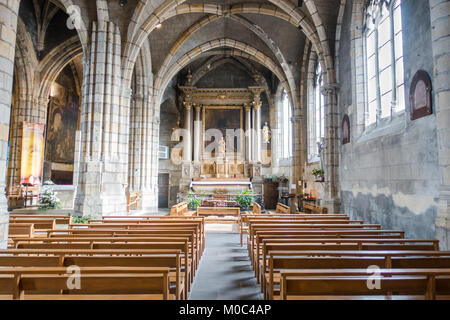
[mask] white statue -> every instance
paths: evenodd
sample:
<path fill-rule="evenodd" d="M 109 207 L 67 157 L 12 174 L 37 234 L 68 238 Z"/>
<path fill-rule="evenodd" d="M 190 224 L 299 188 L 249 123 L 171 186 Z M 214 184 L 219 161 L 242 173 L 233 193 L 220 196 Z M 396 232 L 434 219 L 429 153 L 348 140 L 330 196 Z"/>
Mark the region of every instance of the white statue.
<path fill-rule="evenodd" d="M 262 131 L 263 135 L 263 143 L 269 143 L 270 141 L 270 130 L 266 121 Z"/>
<path fill-rule="evenodd" d="M 317 142 L 318 148 L 318 153 L 320 158 L 321 168 L 322 172 L 324 169 L 324 159 L 325 143 L 325 139 L 323 138 L 322 137 L 320 142 Z"/>
<path fill-rule="evenodd" d="M 219 140 L 219 144 L 218 148 L 219 154 L 220 156 L 224 156 L 226 152 L 226 143 L 223 137 L 222 137 L 220 141 Z"/>

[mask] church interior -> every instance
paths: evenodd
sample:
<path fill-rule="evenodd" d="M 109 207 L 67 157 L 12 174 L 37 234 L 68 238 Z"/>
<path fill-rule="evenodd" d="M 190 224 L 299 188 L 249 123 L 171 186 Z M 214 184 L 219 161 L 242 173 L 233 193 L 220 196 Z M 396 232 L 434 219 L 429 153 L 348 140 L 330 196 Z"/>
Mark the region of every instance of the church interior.
<path fill-rule="evenodd" d="M 254 300 L 401 299 L 450 300 L 450 0 L 0 0 L 0 299 L 75 299 Z M 364 285 L 374 264 L 380 274 L 381 289 Z M 65 286 L 74 266 L 81 275 L 82 288 Z"/>

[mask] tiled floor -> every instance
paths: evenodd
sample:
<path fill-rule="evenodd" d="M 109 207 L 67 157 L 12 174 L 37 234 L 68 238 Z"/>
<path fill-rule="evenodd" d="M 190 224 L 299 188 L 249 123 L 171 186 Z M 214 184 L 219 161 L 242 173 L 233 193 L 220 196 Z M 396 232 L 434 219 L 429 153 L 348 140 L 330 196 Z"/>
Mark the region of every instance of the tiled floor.
<path fill-rule="evenodd" d="M 250 262 L 247 252 L 246 246 L 241 247 L 239 243 L 239 234 L 227 233 L 229 234 L 206 233 L 206 246 L 204 254 L 201 261 L 190 293 L 189 300 L 260 300 L 263 298 L 260 292 L 260 287 L 257 283 Z"/>

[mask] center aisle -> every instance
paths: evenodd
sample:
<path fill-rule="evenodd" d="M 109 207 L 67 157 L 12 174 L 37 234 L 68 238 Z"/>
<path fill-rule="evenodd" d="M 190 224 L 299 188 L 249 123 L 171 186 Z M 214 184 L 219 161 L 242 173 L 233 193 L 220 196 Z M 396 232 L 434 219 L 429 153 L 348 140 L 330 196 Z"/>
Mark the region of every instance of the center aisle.
<path fill-rule="evenodd" d="M 189 296 L 189 300 L 262 300 L 263 296 L 260 291 L 260 287 L 255 278 L 247 252 L 246 246 L 241 247 L 239 243 L 239 234 L 211 233 L 206 233 L 206 247 L 203 255 Z"/>

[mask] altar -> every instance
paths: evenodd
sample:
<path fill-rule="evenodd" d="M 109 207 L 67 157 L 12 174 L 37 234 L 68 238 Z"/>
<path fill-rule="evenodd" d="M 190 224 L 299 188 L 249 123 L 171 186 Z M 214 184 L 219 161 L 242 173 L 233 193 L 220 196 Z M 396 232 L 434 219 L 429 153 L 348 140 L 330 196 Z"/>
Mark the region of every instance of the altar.
<path fill-rule="evenodd" d="M 183 137 L 182 149 L 182 173 L 180 183 L 180 190 L 192 190 L 212 194 L 238 194 L 243 191 L 252 190 L 256 183 L 262 185 L 261 169 L 262 165 L 261 94 L 265 90 L 261 87 L 253 87 L 232 89 L 222 88 L 214 89 L 193 87 L 188 81 L 187 85 L 178 87 L 182 93 L 180 100 L 184 108 L 184 128 L 187 138 Z"/>
<path fill-rule="evenodd" d="M 228 195 L 232 194 L 236 195 L 243 191 L 252 190 L 252 182 L 248 179 L 228 179 L 212 178 L 204 179 L 198 178 L 200 179 L 193 179 L 188 187 L 197 193 L 201 193 L 221 195 Z"/>

